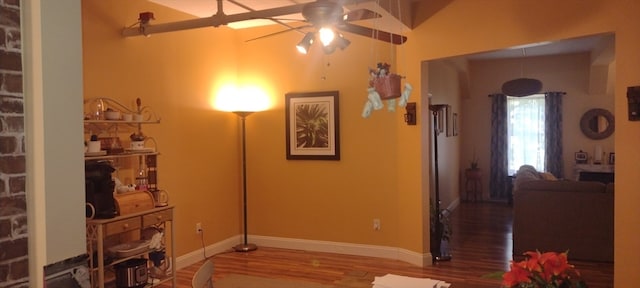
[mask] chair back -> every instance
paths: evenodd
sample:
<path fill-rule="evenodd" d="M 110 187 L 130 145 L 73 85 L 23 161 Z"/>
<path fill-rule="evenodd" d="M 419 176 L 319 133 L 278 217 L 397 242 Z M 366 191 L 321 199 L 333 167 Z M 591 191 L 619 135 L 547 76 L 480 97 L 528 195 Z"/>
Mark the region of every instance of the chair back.
<path fill-rule="evenodd" d="M 214 265 L 210 260 L 206 260 L 201 267 L 197 270 L 192 279 L 192 288 L 213 288 L 213 283 L 211 279 L 214 271 Z"/>

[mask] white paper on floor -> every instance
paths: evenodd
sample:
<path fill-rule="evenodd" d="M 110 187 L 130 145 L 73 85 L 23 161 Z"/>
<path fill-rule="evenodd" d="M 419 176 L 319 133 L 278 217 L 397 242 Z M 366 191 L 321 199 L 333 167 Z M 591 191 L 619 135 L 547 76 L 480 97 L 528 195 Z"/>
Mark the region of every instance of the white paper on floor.
<path fill-rule="evenodd" d="M 445 288 L 450 287 L 451 284 L 443 281 L 427 278 L 419 278 L 403 276 L 391 274 L 386 275 L 381 277 L 375 277 L 375 278 L 372 284 L 374 284 L 372 288 L 432 288 Z"/>

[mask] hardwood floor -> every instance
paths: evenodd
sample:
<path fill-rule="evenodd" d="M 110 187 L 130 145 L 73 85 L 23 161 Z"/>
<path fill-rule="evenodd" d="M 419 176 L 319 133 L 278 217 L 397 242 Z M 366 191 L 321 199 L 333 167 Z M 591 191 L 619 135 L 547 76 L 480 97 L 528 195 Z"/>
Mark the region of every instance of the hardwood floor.
<path fill-rule="evenodd" d="M 282 278 L 315 282 L 343 287 L 370 287 L 375 276 L 382 276 L 389 273 L 414 277 L 427 277 L 446 281 L 452 284 L 453 288 L 489 287 L 498 288 L 502 280 L 483 276 L 500 271 L 508 270 L 511 257 L 511 228 L 512 218 L 511 207 L 501 203 L 480 202 L 482 203 L 462 203 L 451 215 L 453 233 L 450 245 L 450 250 L 453 257 L 451 261 L 439 262 L 432 266 L 422 268 L 400 261 L 378 258 L 261 247 L 255 251 L 247 253 L 232 252 L 219 254 L 209 258 L 215 265 L 214 282 L 230 274 L 242 274 L 274 278 Z M 613 287 L 613 263 L 580 262 L 569 259 L 570 263 L 577 267 L 590 288 L 606 288 Z M 190 287 L 191 278 L 202 262 L 178 271 L 178 287 Z"/>

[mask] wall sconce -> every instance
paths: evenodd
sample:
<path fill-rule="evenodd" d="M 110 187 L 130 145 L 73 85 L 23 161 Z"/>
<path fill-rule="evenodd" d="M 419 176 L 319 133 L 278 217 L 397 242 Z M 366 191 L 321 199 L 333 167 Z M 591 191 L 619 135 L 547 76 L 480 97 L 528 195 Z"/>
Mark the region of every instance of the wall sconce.
<path fill-rule="evenodd" d="M 630 121 L 640 121 L 640 86 L 630 86 L 632 87 L 627 87 L 628 113 L 628 117 Z"/>
<path fill-rule="evenodd" d="M 416 111 L 416 102 L 410 102 L 408 103 L 407 103 L 405 108 L 406 110 L 406 114 L 404 114 L 404 120 L 407 124 L 408 125 L 416 125 L 417 114 Z"/>

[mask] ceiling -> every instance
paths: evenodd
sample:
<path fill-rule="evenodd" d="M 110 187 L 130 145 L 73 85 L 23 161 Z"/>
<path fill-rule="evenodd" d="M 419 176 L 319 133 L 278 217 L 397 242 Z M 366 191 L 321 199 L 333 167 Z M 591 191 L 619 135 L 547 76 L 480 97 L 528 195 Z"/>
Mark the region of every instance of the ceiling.
<path fill-rule="evenodd" d="M 255 10 L 262 10 L 310 2 L 314 0 L 267 0 L 263 1 L 259 0 L 242 0 L 226 1 L 223 1 L 223 12 L 228 15 L 238 14 Z M 212 16 L 218 12 L 216 0 L 149 0 L 149 1 L 201 18 Z M 235 29 L 275 24 L 270 20 L 259 19 L 239 22 L 229 24 L 228 26 Z M 285 15 L 281 18 L 294 19 L 302 19 L 302 15 Z"/>
<path fill-rule="evenodd" d="M 230 15 L 300 4 L 314 2 L 317 0 L 224 0 L 222 3 L 222 10 L 226 15 Z M 199 18 L 210 17 L 218 12 L 218 0 L 148 0 L 151 2 L 193 15 Z M 351 3 L 344 6 L 346 11 L 361 8 L 365 8 L 380 13 L 383 17 L 377 20 L 377 25 L 382 25 L 379 27 L 392 27 L 401 26 L 400 21 L 378 6 L 377 1 L 371 0 L 346 0 Z M 277 24 L 277 22 L 266 19 L 257 19 L 231 23 L 226 26 L 234 29 L 238 29 Z M 284 15 L 277 17 L 278 21 L 285 23 L 292 22 L 296 20 L 303 20 L 302 14 L 298 14 Z M 397 33 L 400 29 L 386 29 L 387 31 Z M 421 0 L 398 0 L 404 2 L 416 2 Z M 159 18 L 157 22 L 162 22 Z M 408 27 L 403 25 L 405 29 Z"/>
<path fill-rule="evenodd" d="M 473 60 L 520 57 L 527 57 L 584 52 L 591 51 L 606 50 L 606 46 L 613 45 L 613 36 L 608 34 L 549 42 L 534 43 L 500 50 L 467 55 L 463 56 L 469 60 Z M 312 2 L 317 0 L 223 0 L 222 5 L 222 13 L 230 15 Z M 148 0 L 151 2 L 177 10 L 194 16 L 198 18 L 210 17 L 218 12 L 218 0 Z M 382 18 L 375 20 L 378 27 L 383 27 L 390 32 L 402 34 L 403 29 L 411 29 L 376 3 L 380 1 L 368 0 L 333 0 L 337 1 L 346 1 L 352 3 L 345 6 L 345 11 L 362 8 L 369 9 L 381 14 Z M 226 26 L 235 29 L 278 24 L 276 21 L 265 19 L 257 19 L 230 23 Z M 301 14 L 292 14 L 277 17 L 278 21 L 285 24 L 304 19 Z M 605 53 L 593 61 L 611 61 L 614 56 Z M 398 0 L 403 2 L 416 3 L 424 0 Z M 156 16 L 155 22 L 160 23 L 166 22 Z"/>
<path fill-rule="evenodd" d="M 524 45 L 516 46 L 500 50 L 466 55 L 465 58 L 469 60 L 477 60 L 490 59 L 507 58 L 528 57 L 543 56 L 565 54 L 585 52 L 593 52 L 594 62 L 599 62 L 608 63 L 613 60 L 613 50 L 614 38 L 613 34 L 603 34 L 584 37 L 554 41 L 549 41 Z"/>

